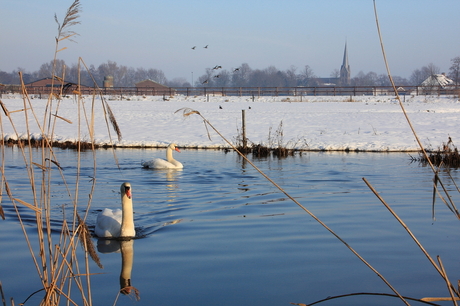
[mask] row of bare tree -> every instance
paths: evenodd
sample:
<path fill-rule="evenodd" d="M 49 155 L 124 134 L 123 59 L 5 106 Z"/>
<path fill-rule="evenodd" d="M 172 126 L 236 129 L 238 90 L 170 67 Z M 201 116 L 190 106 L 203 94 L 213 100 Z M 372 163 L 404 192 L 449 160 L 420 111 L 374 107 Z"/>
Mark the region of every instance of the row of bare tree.
<path fill-rule="evenodd" d="M 76 83 L 80 77 L 80 84 L 93 85 L 93 78 L 99 86 L 103 85 L 104 76 L 112 76 L 115 87 L 132 87 L 138 82 L 149 79 L 171 87 L 209 86 L 216 87 L 288 87 L 305 86 L 310 87 L 323 85 L 324 78 L 318 78 L 307 64 L 301 70 L 294 66 L 282 71 L 271 65 L 264 69 L 252 69 L 247 63 L 243 63 L 237 68 L 230 71 L 218 67 L 207 68 L 202 76 L 198 77 L 194 84 L 190 84 L 186 78 L 176 78 L 168 80 L 163 71 L 158 69 L 132 68 L 109 61 L 98 66 L 91 65 L 87 68 L 82 65 L 73 64 L 68 67 L 62 59 L 55 62 L 57 75 L 65 75 L 65 80 Z M 0 84 L 20 84 L 18 71 L 22 71 L 24 83 L 28 83 L 51 76 L 51 72 L 53 68 L 53 61 L 41 65 L 39 70 L 34 72 L 26 72 L 20 68 L 9 73 L 0 70 Z M 393 75 L 396 85 L 418 85 L 431 75 L 441 73 L 440 68 L 431 63 L 421 68 L 414 70 L 409 79 Z M 351 80 L 351 86 L 386 86 L 390 85 L 387 75 L 360 71 Z M 460 81 L 460 57 L 456 57 L 451 60 L 451 65 L 448 75 L 457 85 Z M 331 73 L 330 78 L 338 78 L 340 72 L 336 69 Z"/>

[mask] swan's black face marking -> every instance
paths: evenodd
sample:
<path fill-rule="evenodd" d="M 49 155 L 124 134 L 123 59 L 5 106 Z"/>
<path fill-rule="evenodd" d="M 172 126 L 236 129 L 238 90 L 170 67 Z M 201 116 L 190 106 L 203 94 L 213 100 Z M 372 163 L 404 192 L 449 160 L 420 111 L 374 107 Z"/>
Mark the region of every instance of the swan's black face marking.
<path fill-rule="evenodd" d="M 132 198 L 131 189 L 131 187 L 129 186 L 124 186 L 125 190 L 125 192 L 126 196 L 130 199 Z"/>

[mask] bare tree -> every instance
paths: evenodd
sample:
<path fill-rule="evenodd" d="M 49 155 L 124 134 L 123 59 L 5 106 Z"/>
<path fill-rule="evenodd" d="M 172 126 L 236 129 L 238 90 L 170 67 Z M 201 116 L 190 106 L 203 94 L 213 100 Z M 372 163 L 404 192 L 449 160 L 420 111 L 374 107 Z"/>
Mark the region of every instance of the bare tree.
<path fill-rule="evenodd" d="M 191 84 L 185 79 L 187 78 L 181 77 L 177 77 L 179 78 L 175 78 L 170 81 L 169 81 L 165 84 L 170 87 L 191 87 Z"/>
<path fill-rule="evenodd" d="M 309 65 L 305 65 L 303 70 L 301 71 L 300 76 L 300 80 L 299 85 L 306 86 L 312 86 L 311 84 L 312 82 L 316 77 L 313 71 L 310 67 Z"/>
<path fill-rule="evenodd" d="M 356 76 L 352 78 L 352 85 L 359 86 L 374 86 L 378 84 L 378 75 L 374 72 L 369 72 L 366 74 L 362 71 L 360 71 Z"/>
<path fill-rule="evenodd" d="M 52 76 L 53 70 L 54 60 L 51 60 L 50 62 L 42 64 L 39 69 L 37 75 L 39 79 L 47 78 L 51 78 Z M 57 59 L 55 63 L 56 67 L 56 68 L 55 72 L 57 76 L 62 77 L 64 69 L 66 65 L 64 60 L 61 60 Z"/>
<path fill-rule="evenodd" d="M 457 85 L 459 84 L 460 70 L 460 57 L 456 57 L 452 59 L 451 60 L 451 66 L 449 69 L 449 76 L 455 83 Z"/>
<path fill-rule="evenodd" d="M 130 76 L 130 72 L 128 67 L 122 65 L 118 66 L 117 62 L 109 61 L 107 63 L 101 64 L 98 68 L 98 73 L 100 77 L 113 76 L 114 87 L 129 87 L 134 85 L 133 80 Z"/>
<path fill-rule="evenodd" d="M 206 68 L 205 75 L 200 76 L 196 82 L 195 86 L 203 86 L 210 87 L 214 86 L 214 69 L 208 68 Z"/>
<path fill-rule="evenodd" d="M 333 78 L 339 78 L 340 76 L 340 71 L 339 69 L 335 69 L 331 72 L 330 77 Z"/>
<path fill-rule="evenodd" d="M 439 74 L 440 72 L 440 68 L 436 66 L 432 63 L 431 63 L 426 66 L 424 66 L 420 69 L 418 69 L 414 70 L 410 78 L 410 83 L 413 85 L 419 85 L 425 80 L 429 77 L 435 74 Z"/>
<path fill-rule="evenodd" d="M 257 69 L 251 74 L 249 83 L 253 86 L 258 87 L 282 87 L 284 83 L 283 77 L 283 73 L 277 69 L 273 66 L 269 66 L 269 67 L 262 70 Z"/>
<path fill-rule="evenodd" d="M 441 69 L 432 63 L 431 63 L 426 66 L 422 67 L 422 70 L 425 71 L 428 76 L 433 76 L 431 75 L 439 74 Z"/>
<path fill-rule="evenodd" d="M 153 68 L 147 69 L 141 68 L 137 68 L 135 72 L 134 71 L 135 78 L 135 82 L 139 82 L 145 80 L 151 80 L 161 84 L 166 84 L 167 80 L 165 76 L 163 71 L 156 69 L 151 69 Z"/>
<path fill-rule="evenodd" d="M 232 74 L 232 85 L 236 87 L 239 87 L 248 86 L 249 78 L 253 71 L 247 63 L 243 63 L 240 67 L 233 69 Z"/>
<path fill-rule="evenodd" d="M 424 74 L 420 69 L 415 69 L 417 70 L 414 70 L 410 77 L 410 83 L 413 85 L 418 85 L 422 83 L 426 78 Z"/>
<path fill-rule="evenodd" d="M 215 85 L 213 86 L 223 87 L 230 86 L 231 81 L 231 77 L 230 73 L 226 70 L 222 70 L 213 76 L 214 80 L 213 84 Z"/>
<path fill-rule="evenodd" d="M 286 70 L 285 75 L 285 82 L 284 86 L 289 87 L 294 87 L 298 85 L 298 75 L 296 75 L 296 72 L 297 68 L 293 65 L 291 65 L 290 69 Z"/>

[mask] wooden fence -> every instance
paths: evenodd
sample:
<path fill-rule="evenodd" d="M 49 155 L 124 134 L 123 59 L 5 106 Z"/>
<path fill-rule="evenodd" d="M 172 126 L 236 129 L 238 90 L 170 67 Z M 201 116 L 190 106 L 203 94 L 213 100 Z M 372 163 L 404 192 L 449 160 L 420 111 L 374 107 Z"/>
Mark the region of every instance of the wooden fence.
<path fill-rule="evenodd" d="M 120 87 L 107 87 L 99 88 L 100 92 L 93 88 L 80 86 L 79 91 L 75 84 L 66 88 L 63 94 L 70 95 L 77 91 L 85 95 L 91 95 L 95 93 L 106 95 L 129 96 L 172 96 L 176 95 L 193 96 L 248 96 L 254 98 L 264 96 L 347 96 L 370 95 L 374 96 L 389 95 L 394 95 L 392 86 L 362 86 L 334 87 L 330 86 L 306 87 L 179 87 L 162 89 L 154 88 Z M 435 86 L 424 87 L 418 86 L 397 86 L 400 95 L 459 95 L 460 91 L 460 85 L 447 87 Z M 29 95 L 48 95 L 51 91 L 51 87 L 47 86 L 26 86 Z M 8 85 L 4 86 L 0 86 L 0 93 L 4 94 L 13 93 L 20 93 L 22 89 L 17 85 Z M 59 88 L 55 88 L 53 92 L 59 92 Z"/>

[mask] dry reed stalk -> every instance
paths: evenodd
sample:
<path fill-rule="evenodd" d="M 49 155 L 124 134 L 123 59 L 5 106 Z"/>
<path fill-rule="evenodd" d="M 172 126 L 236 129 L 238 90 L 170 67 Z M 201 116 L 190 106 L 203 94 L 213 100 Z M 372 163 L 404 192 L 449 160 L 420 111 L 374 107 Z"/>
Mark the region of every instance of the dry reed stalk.
<path fill-rule="evenodd" d="M 452 284 L 449 280 L 440 256 L 437 256 L 437 261 L 438 259 L 439 266 L 443 274 L 443 277 L 445 281 L 451 298 L 454 304 L 454 305 L 458 306 L 457 301 L 456 303 L 456 298 L 452 289 L 453 288 L 454 288 Z"/>
<path fill-rule="evenodd" d="M 357 257 L 380 278 L 406 305 L 410 305 L 387 280 L 381 274 L 344 240 L 323 222 L 282 188 L 254 164 L 229 141 L 198 111 L 188 108 L 182 108 L 174 112 L 176 113 L 182 111 L 184 117 L 187 117 L 193 114 L 197 114 L 202 118 L 204 123 L 210 127 L 228 144 L 247 162 L 256 170 L 266 179 L 277 188 L 291 200 L 312 217 L 316 221 L 327 230 L 341 242 Z"/>
<path fill-rule="evenodd" d="M 389 211 L 395 218 L 403 227 L 414 241 L 424 254 L 430 262 L 435 268 L 441 276 L 447 282 L 449 281 L 445 278 L 445 274 L 441 269 L 435 262 L 429 254 L 424 248 L 423 245 L 419 242 L 415 236 L 404 222 L 396 213 L 384 200 L 380 195 L 367 180 L 368 179 L 363 178 L 363 180 L 369 188 L 374 194 Z M 450 284 L 451 289 L 458 295 L 459 295 L 459 291 Z"/>
<path fill-rule="evenodd" d="M 4 293 L 3 288 L 1 281 L 0 282 L 0 292 L 2 300 L 2 302 L 3 306 L 6 306 L 6 301 Z"/>
<path fill-rule="evenodd" d="M 3 174 L 5 171 L 5 140 L 3 136 L 4 135 L 3 126 L 3 120 L 1 114 L 0 117 L 0 132 L 2 137 L 1 138 L 1 162 L 0 171 L 2 175 L 1 174 L 0 187 L 0 214 L 3 220 L 5 220 L 5 216 L 2 205 L 1 204 L 3 201 L 3 191 L 4 181 L 5 179 Z M 0 99 L 0 103 L 3 109 L 3 104 Z"/>
<path fill-rule="evenodd" d="M 24 105 L 21 111 L 25 118 L 27 139 L 18 141 L 17 145 L 22 155 L 29 181 L 31 197 L 34 203 L 29 203 L 13 195 L 6 176 L 3 157 L 1 170 L 2 186 L 12 202 L 43 288 L 41 290 L 45 292 L 45 298 L 41 301 L 41 305 L 56 305 L 60 304 L 61 297 L 65 298 L 67 304 L 77 305 L 71 294 L 74 288 L 80 292 L 82 305 L 92 305 L 90 286 L 88 254 L 98 263 L 98 259 L 88 229 L 85 223 L 86 215 L 83 219 L 77 214 L 79 187 L 80 161 L 80 133 L 78 139 L 78 160 L 75 193 L 72 193 L 59 162 L 52 147 L 56 123 L 58 119 L 73 123 L 59 115 L 61 98 L 66 91 L 64 84 L 65 74 L 65 68 L 62 77 L 55 75 L 56 54 L 66 48 L 59 48 L 59 42 L 68 39 L 77 33 L 69 31 L 69 27 L 78 23 L 79 1 L 76 0 L 68 10 L 62 25 L 56 20 L 58 24 L 58 34 L 52 75 L 54 80 L 62 82 L 59 92 L 52 92 L 46 105 L 42 120 L 37 117 L 20 74 L 22 92 Z M 54 168 L 58 171 L 73 208 L 72 221 L 68 223 L 63 209 L 63 219 L 58 243 L 54 242 L 51 220 L 51 192 L 52 186 L 51 175 Z M 24 225 L 18 205 L 24 205 L 35 211 L 35 222 L 37 230 L 38 244 L 38 250 L 34 250 Z M 77 256 L 79 248 L 79 237 L 85 253 L 84 273 L 80 273 L 80 266 Z M 31 127 L 32 123 L 41 131 L 42 139 L 38 142 L 31 138 Z M 19 138 L 15 125 L 5 105 L 0 100 L 0 105 L 5 115 L 9 120 L 17 137 Z M 78 128 L 80 132 L 81 120 L 80 113 L 83 107 L 82 98 L 78 95 Z M 89 209 L 95 185 L 94 179 L 87 207 L 87 213 Z M 40 154 L 41 162 L 36 161 L 35 151 Z M 109 109 L 110 121 L 115 122 L 114 116 Z M 86 277 L 87 287 L 85 291 L 82 277 Z M 1 131 L 3 136 L 3 123 L 0 116 Z M 2 154 L 4 149 L 4 136 L 2 138 Z M 94 177 L 96 165 L 94 160 Z M 31 150 L 40 147 L 39 151 Z M 94 142 L 92 146 L 94 156 Z"/>
<path fill-rule="evenodd" d="M 419 146 L 423 155 L 430 166 L 435 176 L 434 175 L 433 208 L 434 212 L 434 202 L 435 200 L 434 195 L 436 191 L 441 198 L 454 213 L 459 220 L 460 218 L 460 214 L 455 206 L 451 197 L 438 175 L 438 172 L 429 158 L 407 114 L 401 100 L 398 92 L 392 78 L 387 60 L 379 24 L 375 0 L 374 1 L 374 11 L 378 33 L 384 60 L 389 79 L 391 83 L 397 99 L 404 115 Z M 403 226 L 420 248 L 425 255 L 448 285 L 449 292 L 451 296 L 451 300 L 457 305 L 453 292 L 458 296 L 460 296 L 460 289 L 453 286 L 448 279 L 443 267 L 440 267 L 436 264 L 423 247 L 416 239 L 405 224 L 383 200 L 376 192 L 368 182 L 363 177 L 363 179 L 369 187 L 387 208 Z M 437 187 L 438 181 L 449 200 L 450 206 L 439 193 Z M 441 266 L 442 264 L 439 257 L 438 257 L 440 265 Z"/>
<path fill-rule="evenodd" d="M 374 11 L 378 33 L 382 52 L 388 76 L 394 92 L 398 101 L 402 111 L 417 142 L 423 155 L 427 161 L 435 175 L 435 179 L 442 187 L 445 194 L 448 195 L 448 192 L 444 185 L 440 179 L 437 175 L 436 171 L 432 162 L 428 157 L 427 153 L 422 144 L 411 122 L 402 102 L 397 89 L 392 78 L 384 47 L 383 40 L 380 29 L 378 18 L 377 10 L 375 0 L 374 1 Z M 460 219 L 460 214 L 450 196 L 448 196 L 449 202 L 450 200 L 450 205 L 455 214 L 458 219 Z M 433 188 L 437 188 L 436 184 Z"/>
<path fill-rule="evenodd" d="M 308 304 L 300 303 L 291 303 L 293 302 L 289 303 L 293 305 L 304 306 L 310 306 L 322 303 L 323 302 L 327 302 L 332 300 L 346 297 L 357 296 L 382 296 L 400 298 L 396 295 L 387 293 L 379 293 L 363 292 L 360 292 L 356 293 L 352 293 L 340 295 L 333 296 L 329 296 L 326 298 Z M 432 303 L 424 298 L 425 299 L 420 299 L 404 296 L 403 295 L 404 299 L 421 303 L 434 306 L 440 306 L 437 304 Z"/>

